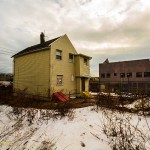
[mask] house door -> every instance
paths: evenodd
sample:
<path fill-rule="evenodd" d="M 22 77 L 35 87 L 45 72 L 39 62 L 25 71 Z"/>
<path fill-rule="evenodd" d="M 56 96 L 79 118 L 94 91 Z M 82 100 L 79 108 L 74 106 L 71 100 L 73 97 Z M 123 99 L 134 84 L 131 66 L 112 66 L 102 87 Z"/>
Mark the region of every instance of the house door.
<path fill-rule="evenodd" d="M 82 91 L 85 91 L 85 78 L 83 78 L 85 77 L 81 78 L 81 80 L 82 86 L 81 84 L 82 88 Z"/>

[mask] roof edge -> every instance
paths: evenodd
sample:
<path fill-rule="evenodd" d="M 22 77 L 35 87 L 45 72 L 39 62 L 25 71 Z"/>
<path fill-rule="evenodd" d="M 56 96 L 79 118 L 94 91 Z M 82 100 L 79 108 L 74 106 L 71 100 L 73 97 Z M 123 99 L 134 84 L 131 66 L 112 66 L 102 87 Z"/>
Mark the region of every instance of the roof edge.
<path fill-rule="evenodd" d="M 120 63 L 127 62 L 142 61 L 150 61 L 150 59 L 148 58 L 144 58 L 146 59 L 142 59 L 130 60 L 122 61 L 110 62 L 106 64 Z M 103 63 L 98 63 L 101 64 L 105 64 Z"/>
<path fill-rule="evenodd" d="M 76 55 L 84 57 L 86 57 L 90 59 L 91 59 L 93 58 L 89 56 L 81 53 L 80 53 Z"/>
<path fill-rule="evenodd" d="M 12 58 L 17 57 L 31 53 L 37 52 L 43 50 L 49 50 L 47 49 L 51 47 L 46 47 L 44 48 L 43 48 L 32 51 L 21 54 L 17 54 L 19 55 L 16 54 L 16 56 L 14 55 L 10 57 Z"/>

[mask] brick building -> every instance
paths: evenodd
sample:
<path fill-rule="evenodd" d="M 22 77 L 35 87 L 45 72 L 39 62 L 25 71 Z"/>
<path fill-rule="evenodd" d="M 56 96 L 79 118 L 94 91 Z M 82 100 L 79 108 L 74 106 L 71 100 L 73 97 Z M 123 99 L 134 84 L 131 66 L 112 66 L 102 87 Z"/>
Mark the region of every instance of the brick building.
<path fill-rule="evenodd" d="M 105 85 L 105 89 L 107 89 L 108 86 L 109 88 L 109 90 L 113 90 L 130 91 L 136 91 L 143 90 L 147 92 L 149 92 L 150 90 L 150 59 L 135 60 L 118 62 L 114 62 L 110 63 L 107 58 L 104 63 L 100 64 L 99 65 L 99 69 L 100 85 Z"/>

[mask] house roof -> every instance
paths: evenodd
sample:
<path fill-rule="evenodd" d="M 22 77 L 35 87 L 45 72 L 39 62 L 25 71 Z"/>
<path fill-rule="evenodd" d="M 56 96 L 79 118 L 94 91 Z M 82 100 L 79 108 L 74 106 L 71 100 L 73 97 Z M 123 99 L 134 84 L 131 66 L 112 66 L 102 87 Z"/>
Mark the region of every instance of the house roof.
<path fill-rule="evenodd" d="M 43 49 L 48 48 L 49 45 L 61 37 L 62 36 L 55 38 L 45 42 L 41 44 L 34 45 L 30 47 L 28 47 L 25 49 L 19 52 L 12 56 L 13 57 L 19 56 L 22 55 L 36 51 L 45 50 Z"/>
<path fill-rule="evenodd" d="M 81 54 L 76 54 L 83 57 L 85 57 L 91 59 L 93 58 L 91 57 L 86 55 L 79 53 Z"/>

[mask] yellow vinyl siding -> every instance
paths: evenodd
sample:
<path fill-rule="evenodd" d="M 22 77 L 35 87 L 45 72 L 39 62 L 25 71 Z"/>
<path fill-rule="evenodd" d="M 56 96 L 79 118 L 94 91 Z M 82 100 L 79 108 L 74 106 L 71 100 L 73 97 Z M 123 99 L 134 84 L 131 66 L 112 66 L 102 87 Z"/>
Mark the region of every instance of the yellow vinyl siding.
<path fill-rule="evenodd" d="M 80 93 L 82 90 L 82 84 L 81 79 L 82 77 L 86 77 L 85 84 L 85 91 L 88 91 L 89 89 L 89 81 L 90 71 L 89 58 L 83 57 L 85 56 L 77 55 L 75 58 L 75 73 L 77 80 L 76 78 L 77 84 L 77 93 Z M 87 66 L 84 62 L 84 58 L 88 59 L 87 60 Z"/>
<path fill-rule="evenodd" d="M 78 55 L 76 56 L 75 57 L 75 74 L 76 76 L 80 76 L 80 56 Z"/>
<path fill-rule="evenodd" d="M 46 96 L 48 95 L 49 83 L 49 50 L 43 50 L 45 51 L 41 51 L 32 53 L 18 57 L 15 58 L 14 63 L 14 69 L 15 73 L 14 80 L 14 87 L 17 91 L 17 89 L 21 90 L 25 90 L 25 92 L 26 92 L 37 95 Z"/>
<path fill-rule="evenodd" d="M 76 50 L 75 49 L 66 35 L 65 35 L 59 39 L 53 43 L 52 42 L 51 49 L 51 79 L 50 83 L 51 85 L 51 89 L 52 93 L 58 91 L 62 90 L 65 93 L 70 93 L 68 92 L 75 93 L 76 89 L 75 68 L 75 63 L 73 62 L 69 62 L 69 53 L 76 54 L 77 54 Z M 63 84 L 61 85 L 57 85 L 57 75 L 63 75 Z M 56 57 L 56 51 L 57 49 L 62 51 L 62 60 L 57 60 Z M 74 81 L 72 81 L 72 76 L 74 77 Z"/>
<path fill-rule="evenodd" d="M 80 55 L 80 76 L 84 76 L 89 77 L 90 73 L 89 59 L 87 57 L 87 64 L 88 65 L 84 64 L 84 57 L 81 57 Z"/>
<path fill-rule="evenodd" d="M 89 77 L 90 73 L 89 58 L 87 58 L 87 64 L 88 62 L 87 66 L 85 63 L 84 65 L 84 57 L 79 55 L 78 54 L 75 58 L 75 67 L 76 65 L 75 69 L 76 75 L 77 77 L 82 76 Z"/>
<path fill-rule="evenodd" d="M 81 92 L 82 89 L 81 78 L 84 77 L 86 78 L 85 83 L 85 90 L 88 91 L 88 79 L 90 71 L 89 66 L 89 58 L 87 58 L 88 60 L 88 65 L 84 65 L 84 56 L 80 55 L 78 55 L 75 49 L 70 41 L 67 36 L 68 35 L 65 35 L 59 38 L 51 44 L 49 49 L 36 52 L 29 53 L 25 55 L 19 56 L 14 58 L 14 88 L 16 91 L 19 90 L 24 90 L 25 92 L 33 94 L 47 97 L 55 92 L 60 91 L 62 91 L 67 94 L 70 92 L 71 93 Z M 63 83 L 58 85 L 57 82 L 57 76 L 63 78 Z M 70 62 L 69 58 L 69 54 L 72 54 L 74 57 L 74 61 Z M 59 58 L 60 59 L 56 59 L 56 50 L 57 52 L 57 58 Z M 57 50 L 59 50 L 60 54 Z"/>

